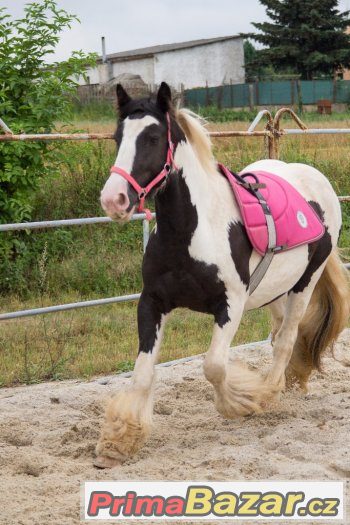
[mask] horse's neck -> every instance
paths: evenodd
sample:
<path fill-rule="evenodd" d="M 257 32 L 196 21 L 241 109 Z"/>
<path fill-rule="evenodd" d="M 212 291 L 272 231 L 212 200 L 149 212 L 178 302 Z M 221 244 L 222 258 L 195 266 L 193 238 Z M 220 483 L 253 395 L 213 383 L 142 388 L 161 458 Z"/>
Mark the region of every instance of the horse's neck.
<path fill-rule="evenodd" d="M 212 201 L 213 195 L 214 178 L 216 169 L 214 164 L 210 172 L 202 165 L 189 142 L 181 142 L 176 148 L 175 162 L 177 166 L 182 168 L 184 179 L 191 195 L 191 201 L 197 208 L 199 212 L 202 207 L 208 209 Z"/>
<path fill-rule="evenodd" d="M 204 207 L 208 205 L 210 190 L 209 177 L 198 160 L 190 144 L 186 142 L 180 142 L 177 146 L 174 158 L 175 164 L 178 169 L 171 173 L 164 189 L 159 192 L 156 197 L 157 219 L 157 229 L 170 223 L 172 228 L 178 230 L 187 229 L 187 224 L 189 220 L 190 209 L 194 207 L 198 215 Z"/>
<path fill-rule="evenodd" d="M 162 228 L 162 223 L 170 225 L 172 229 L 181 230 L 187 230 L 193 222 L 193 212 L 194 207 L 198 220 L 212 220 L 227 204 L 231 209 L 233 200 L 227 185 L 227 181 L 217 173 L 215 163 L 206 169 L 198 159 L 191 145 L 187 142 L 182 142 L 177 145 L 174 161 L 179 170 L 179 174 L 171 174 L 164 190 L 159 193 L 156 198 L 158 228 Z"/>

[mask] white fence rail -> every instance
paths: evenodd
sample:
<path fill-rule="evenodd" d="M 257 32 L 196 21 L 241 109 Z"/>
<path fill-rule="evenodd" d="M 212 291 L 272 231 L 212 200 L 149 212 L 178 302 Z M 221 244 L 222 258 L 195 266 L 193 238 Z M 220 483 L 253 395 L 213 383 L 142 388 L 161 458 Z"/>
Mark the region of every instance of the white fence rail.
<path fill-rule="evenodd" d="M 324 134 L 350 134 L 350 128 L 334 128 L 330 129 L 322 128 L 309 129 L 290 108 L 282 108 L 276 114 L 274 118 L 268 110 L 263 110 L 259 112 L 247 131 L 214 131 L 209 134 L 215 138 L 230 137 L 261 137 L 268 139 L 269 158 L 279 158 L 279 141 L 283 135 Z M 98 299 L 17 311 L 0 314 L 0 321 L 2 321 L 65 311 L 81 308 L 85 308 L 109 304 L 138 300 L 141 294 L 129 295 Z M 24 134 L 15 135 L 0 117 L 0 127 L 5 133 L 0 135 L 0 142 L 25 141 L 49 141 L 72 140 L 109 140 L 114 138 L 114 134 L 35 134 L 28 135 Z M 33 230 L 62 227 L 79 226 L 114 222 L 109 217 L 93 217 L 87 218 L 5 224 L 0 224 L 0 232 L 5 232 L 25 230 Z M 133 214 L 132 221 L 143 220 L 143 248 L 145 252 L 149 236 L 149 223 L 145 218 L 145 214 Z M 280 129 L 280 122 L 283 114 L 288 114 L 298 125 L 299 129 Z M 264 131 L 255 131 L 256 127 L 263 118 L 268 119 Z M 350 201 L 350 196 L 339 196 L 339 201 Z M 350 268 L 350 263 L 344 266 Z"/>

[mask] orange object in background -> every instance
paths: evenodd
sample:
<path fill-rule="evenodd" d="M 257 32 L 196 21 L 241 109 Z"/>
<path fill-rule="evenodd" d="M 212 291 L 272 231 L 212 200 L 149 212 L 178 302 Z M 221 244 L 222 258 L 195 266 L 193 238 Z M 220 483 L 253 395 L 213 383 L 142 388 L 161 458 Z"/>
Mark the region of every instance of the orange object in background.
<path fill-rule="evenodd" d="M 331 101 L 327 99 L 322 99 L 324 100 L 319 100 L 317 103 L 317 109 L 319 114 L 332 114 L 332 103 Z"/>

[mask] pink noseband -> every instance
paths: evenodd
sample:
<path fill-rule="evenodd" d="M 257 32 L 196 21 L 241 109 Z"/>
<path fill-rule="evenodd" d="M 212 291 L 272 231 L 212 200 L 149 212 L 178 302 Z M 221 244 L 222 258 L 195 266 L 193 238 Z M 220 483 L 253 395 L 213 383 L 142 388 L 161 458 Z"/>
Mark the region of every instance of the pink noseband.
<path fill-rule="evenodd" d="M 166 113 L 167 124 L 168 128 L 168 148 L 166 162 L 162 170 L 146 187 L 142 188 L 131 174 L 120 168 L 115 165 L 111 167 L 111 173 L 115 173 L 120 175 L 130 183 L 137 193 L 139 201 L 138 211 L 146 213 L 146 218 L 149 222 L 152 218 L 152 214 L 150 210 L 144 207 L 146 197 L 151 190 L 161 181 L 166 178 L 172 169 L 173 168 L 177 169 L 173 159 L 174 149 L 174 145 L 172 141 L 171 135 L 170 118 L 169 113 Z"/>

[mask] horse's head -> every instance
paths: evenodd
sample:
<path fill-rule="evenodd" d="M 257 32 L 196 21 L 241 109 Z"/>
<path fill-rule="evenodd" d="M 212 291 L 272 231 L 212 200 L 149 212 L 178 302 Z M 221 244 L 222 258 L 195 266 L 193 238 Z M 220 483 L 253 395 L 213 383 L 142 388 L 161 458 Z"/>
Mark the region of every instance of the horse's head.
<path fill-rule="evenodd" d="M 119 111 L 119 121 L 115 135 L 118 151 L 115 163 L 111 170 L 111 174 L 101 193 L 101 205 L 108 216 L 119 221 L 128 221 L 137 207 L 142 211 L 145 197 L 160 185 L 164 177 L 157 177 L 161 174 L 165 175 L 168 165 L 173 163 L 172 155 L 173 151 L 170 128 L 177 127 L 174 121 L 170 122 L 170 114 L 172 110 L 171 91 L 168 85 L 163 82 L 160 87 L 155 99 L 145 99 L 137 100 L 131 99 L 123 87 L 119 83 L 116 88 Z"/>

